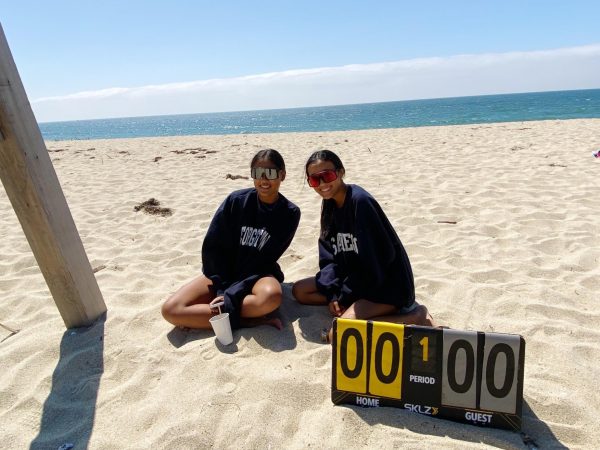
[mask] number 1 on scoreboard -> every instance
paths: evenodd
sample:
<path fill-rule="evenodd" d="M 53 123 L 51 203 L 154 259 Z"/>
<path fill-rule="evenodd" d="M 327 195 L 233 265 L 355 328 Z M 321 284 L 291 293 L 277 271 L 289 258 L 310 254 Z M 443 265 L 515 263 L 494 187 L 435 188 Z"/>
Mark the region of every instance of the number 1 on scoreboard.
<path fill-rule="evenodd" d="M 429 338 L 426 336 L 419 341 L 422 347 L 422 358 L 423 362 L 428 362 L 429 358 Z"/>

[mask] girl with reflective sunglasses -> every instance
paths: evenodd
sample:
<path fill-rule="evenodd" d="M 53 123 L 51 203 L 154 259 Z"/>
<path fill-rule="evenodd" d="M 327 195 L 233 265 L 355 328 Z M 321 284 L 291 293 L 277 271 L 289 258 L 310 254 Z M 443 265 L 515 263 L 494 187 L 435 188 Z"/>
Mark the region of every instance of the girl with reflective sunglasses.
<path fill-rule="evenodd" d="M 298 281 L 293 285 L 293 294 L 299 303 L 311 305 L 328 305 L 331 313 L 334 317 L 357 319 L 368 319 L 398 323 L 434 326 L 433 321 L 426 308 L 415 301 L 414 279 L 408 256 L 394 229 L 377 201 L 360 186 L 343 182 L 345 169 L 339 157 L 330 150 L 314 152 L 307 160 L 305 168 L 308 184 L 323 198 L 321 213 L 321 231 L 318 243 L 320 269 L 316 276 Z M 323 330 L 322 339 L 328 343 L 331 339 L 331 331 Z"/>
<path fill-rule="evenodd" d="M 280 306 L 282 297 L 281 283 L 284 276 L 277 261 L 291 243 L 300 219 L 300 209 L 279 192 L 279 186 L 286 176 L 284 159 L 275 149 L 260 150 L 251 161 L 251 175 L 254 181 L 254 187 L 235 191 L 228 196 L 216 211 L 202 245 L 203 274 L 196 277 L 173 294 L 163 305 L 162 314 L 165 319 L 176 326 L 194 328 L 210 328 L 209 318 L 218 313 L 215 304 L 225 302 L 221 312 L 228 312 L 232 328 L 269 324 L 281 329 L 280 320 L 267 317 Z"/>

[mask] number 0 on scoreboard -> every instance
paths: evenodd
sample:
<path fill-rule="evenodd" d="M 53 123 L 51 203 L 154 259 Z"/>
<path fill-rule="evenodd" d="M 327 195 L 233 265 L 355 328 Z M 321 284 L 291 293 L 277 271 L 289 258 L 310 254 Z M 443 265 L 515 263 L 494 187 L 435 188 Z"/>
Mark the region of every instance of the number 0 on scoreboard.
<path fill-rule="evenodd" d="M 419 413 L 474 424 L 519 430 L 521 426 L 525 342 L 521 336 L 506 334 L 475 332 L 358 320 L 334 319 L 334 326 L 332 376 L 332 399 L 335 404 L 348 403 L 363 406 L 395 406 Z"/>

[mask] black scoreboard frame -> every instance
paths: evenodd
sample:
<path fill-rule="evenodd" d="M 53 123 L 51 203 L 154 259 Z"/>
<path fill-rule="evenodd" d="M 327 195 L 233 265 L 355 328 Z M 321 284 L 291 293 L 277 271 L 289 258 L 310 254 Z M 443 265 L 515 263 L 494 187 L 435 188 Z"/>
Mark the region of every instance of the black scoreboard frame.
<path fill-rule="evenodd" d="M 522 423 L 522 416 L 525 340 L 520 335 L 469 331 L 336 318 L 333 323 L 332 360 L 332 400 L 334 404 L 349 404 L 367 407 L 385 406 L 402 408 L 414 412 L 464 423 L 520 431 Z"/>

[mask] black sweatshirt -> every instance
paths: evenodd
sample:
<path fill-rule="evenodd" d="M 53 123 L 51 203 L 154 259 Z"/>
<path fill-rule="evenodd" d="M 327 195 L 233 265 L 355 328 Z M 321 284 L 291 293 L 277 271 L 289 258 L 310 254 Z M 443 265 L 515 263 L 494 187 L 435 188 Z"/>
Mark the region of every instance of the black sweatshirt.
<path fill-rule="evenodd" d="M 317 290 L 325 295 L 329 301 L 336 300 L 346 308 L 359 299 L 366 299 L 374 302 L 390 304 L 402 307 L 410 306 L 415 301 L 414 280 L 412 270 L 407 254 L 398 236 L 378 203 L 367 191 L 356 185 L 348 185 L 343 207 L 337 208 L 333 199 L 323 201 L 323 214 L 328 215 L 327 210 L 332 212 L 319 240 L 319 263 L 320 269 L 316 277 Z"/>
<path fill-rule="evenodd" d="M 291 243 L 300 219 L 300 209 L 281 194 L 275 204 L 265 204 L 259 200 L 256 189 L 249 188 L 232 192 L 218 208 L 207 231 L 202 247 L 203 274 L 212 281 L 216 295 L 224 295 L 225 305 L 222 310 L 230 313 L 231 324 L 235 328 L 239 327 L 239 318 L 243 298 L 250 293 L 257 280 L 268 275 L 274 276 L 279 282 L 283 282 L 284 276 L 277 261 Z"/>

